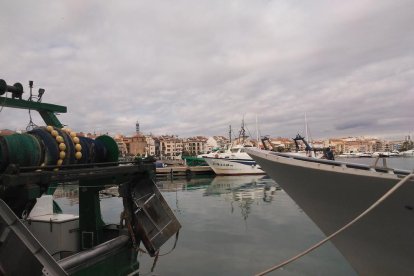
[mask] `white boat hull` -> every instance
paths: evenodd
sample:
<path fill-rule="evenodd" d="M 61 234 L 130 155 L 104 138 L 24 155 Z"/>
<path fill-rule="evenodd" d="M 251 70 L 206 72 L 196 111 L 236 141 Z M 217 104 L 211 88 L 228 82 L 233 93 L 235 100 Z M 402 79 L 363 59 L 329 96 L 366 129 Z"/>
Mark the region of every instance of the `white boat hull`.
<path fill-rule="evenodd" d="M 394 174 L 387 172 L 382 173 L 374 171 L 354 168 L 327 162 L 322 163 L 309 160 L 299 160 L 276 155 L 267 151 L 254 150 L 248 150 L 249 155 L 276 181 L 320 228 L 328 236 L 359 215 L 397 183 L 402 178 Z M 414 183 L 411 181 L 403 186 L 365 217 L 336 237 L 332 241 L 360 275 L 414 275 Z"/>
<path fill-rule="evenodd" d="M 215 173 L 217 175 L 247 175 L 262 174 L 266 174 L 254 160 L 235 159 L 219 158 L 205 158 L 205 160 Z"/>
<path fill-rule="evenodd" d="M 409 151 L 402 152 L 401 155 L 405 157 L 414 157 L 414 150 L 407 150 Z"/>

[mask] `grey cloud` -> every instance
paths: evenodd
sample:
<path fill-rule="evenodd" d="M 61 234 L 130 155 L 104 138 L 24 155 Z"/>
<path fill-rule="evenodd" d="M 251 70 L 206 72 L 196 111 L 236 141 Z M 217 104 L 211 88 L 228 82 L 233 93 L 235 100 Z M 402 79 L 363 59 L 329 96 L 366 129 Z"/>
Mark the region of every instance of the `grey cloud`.
<path fill-rule="evenodd" d="M 357 120 L 359 121 L 349 121 L 335 125 L 337 126 L 334 127 L 338 130 L 347 130 L 352 129 L 350 130 L 357 129 L 368 128 L 372 127 L 376 125 L 376 122 L 374 121 L 363 121 Z"/>
<path fill-rule="evenodd" d="M 72 1 L 65 3 L 44 0 L 37 3 L 18 1 L 6 2 L 0 12 L 0 36 L 8 38 L 0 46 L 0 64 L 4 64 L 0 77 L 10 82 L 34 80 L 36 87 L 46 88 L 45 101 L 68 106 L 69 113 L 61 115 L 63 122 L 78 130 L 133 133 L 137 119 L 145 132 L 177 134 L 181 136 L 202 135 L 226 135 L 229 123 L 237 130 L 244 115 L 251 130 L 258 115 L 260 133 L 276 136 L 291 136 L 304 131 L 304 113 L 308 113 L 308 121 L 314 137 L 373 134 L 386 135 L 403 134 L 413 130 L 412 126 L 414 94 L 414 29 L 411 24 L 414 13 L 412 1 L 311 1 L 195 1 L 181 0 L 168 3 L 149 1 L 127 1 L 103 4 L 99 1 Z M 18 115 L 5 109 L 0 114 L 0 126 L 12 128 L 19 124 L 24 129 L 28 119 L 26 114 Z M 6 119 L 12 113 L 13 120 Z"/>

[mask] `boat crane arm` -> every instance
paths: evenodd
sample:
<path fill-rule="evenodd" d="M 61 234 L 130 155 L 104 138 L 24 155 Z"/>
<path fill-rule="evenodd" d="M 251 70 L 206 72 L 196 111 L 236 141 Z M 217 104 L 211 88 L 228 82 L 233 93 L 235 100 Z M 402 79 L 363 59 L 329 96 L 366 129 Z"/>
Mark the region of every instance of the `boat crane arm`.
<path fill-rule="evenodd" d="M 37 110 L 47 125 L 51 125 L 60 128 L 64 127 L 63 126 L 55 114 L 58 113 L 67 113 L 67 107 L 63 106 L 33 101 L 29 100 L 24 100 L 20 98 L 23 93 L 23 86 L 19 83 L 17 83 L 12 86 L 8 85 L 4 80 L 0 79 L 0 96 L 7 92 L 12 92 L 12 98 L 0 97 L 0 105 L 4 107 L 33 110 Z M 45 92 L 42 90 L 42 94 Z"/>
<path fill-rule="evenodd" d="M 305 139 L 304 137 L 303 137 L 299 134 L 298 133 L 294 139 L 293 137 L 293 139 L 295 143 L 296 149 L 299 150 L 299 145 L 297 141 L 303 141 L 303 142 L 305 145 L 305 150 L 307 151 L 311 151 L 312 149 Z"/>

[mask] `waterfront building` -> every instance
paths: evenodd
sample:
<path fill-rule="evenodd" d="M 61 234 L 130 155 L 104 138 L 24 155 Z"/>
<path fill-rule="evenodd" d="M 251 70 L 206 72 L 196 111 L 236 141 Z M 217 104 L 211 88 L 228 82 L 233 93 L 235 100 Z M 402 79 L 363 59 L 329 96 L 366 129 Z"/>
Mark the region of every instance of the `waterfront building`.
<path fill-rule="evenodd" d="M 325 148 L 329 146 L 334 152 L 339 153 L 347 153 L 351 152 L 355 153 L 360 152 L 371 152 L 380 151 L 376 149 L 383 147 L 383 142 L 375 138 L 355 137 L 344 137 L 342 138 L 330 138 L 325 140 L 323 144 Z"/>
<path fill-rule="evenodd" d="M 389 145 L 384 141 L 379 140 L 375 140 L 373 144 L 373 150 L 371 151 L 376 152 L 382 152 L 389 151 Z"/>
<path fill-rule="evenodd" d="M 208 138 L 206 142 L 204 153 L 210 152 L 214 149 L 218 148 L 223 149 L 227 148 L 230 141 L 229 139 L 223 136 L 212 136 Z"/>
<path fill-rule="evenodd" d="M 355 152 L 353 153 L 360 152 L 365 152 L 369 151 L 368 148 L 367 143 L 363 140 L 355 138 L 349 139 L 350 138 L 346 138 L 345 140 L 344 138 L 344 152 Z"/>
<path fill-rule="evenodd" d="M 312 148 L 319 149 L 323 148 L 324 146 L 324 141 L 322 140 L 312 140 L 311 143 Z"/>
<path fill-rule="evenodd" d="M 281 151 L 290 151 L 295 149 L 295 145 L 293 140 L 289 138 L 286 138 L 278 137 L 276 138 L 270 138 L 269 141 L 272 147 Z"/>
<path fill-rule="evenodd" d="M 119 134 L 118 134 L 116 135 L 115 135 L 114 139 L 117 144 L 119 151 L 119 156 L 126 156 L 128 153 L 127 146 L 124 140 L 125 137 L 123 135 Z"/>
<path fill-rule="evenodd" d="M 123 142 L 126 146 L 126 151 L 128 155 L 137 156 L 155 156 L 156 152 L 155 147 L 155 141 L 153 137 L 149 135 L 145 135 L 137 133 L 131 137 L 124 137 L 122 140 Z"/>
<path fill-rule="evenodd" d="M 191 137 L 184 140 L 183 144 L 183 148 L 186 153 L 191 156 L 195 156 L 197 155 L 208 151 L 207 142 L 207 138 L 203 136 L 197 136 L 195 137 Z"/>
<path fill-rule="evenodd" d="M 2 129 L 4 130 L 0 130 L 0 136 L 7 136 L 15 133 L 16 132 L 8 129 Z"/>
<path fill-rule="evenodd" d="M 146 140 L 144 135 L 138 134 L 136 134 L 131 137 L 126 137 L 124 138 L 124 142 L 126 145 L 128 154 L 134 156 L 144 156 L 146 153 L 145 148 L 146 150 Z"/>
<path fill-rule="evenodd" d="M 324 142 L 323 147 L 325 148 L 330 147 L 331 150 L 336 153 L 343 153 L 344 151 L 344 142 L 342 139 L 336 138 L 331 138 L 324 140 Z"/>
<path fill-rule="evenodd" d="M 156 146 L 154 137 L 151 135 L 147 135 L 145 136 L 146 140 L 146 151 L 147 155 L 154 156 L 156 155 Z"/>
<path fill-rule="evenodd" d="M 183 143 L 182 139 L 179 139 L 178 136 L 174 135 L 168 136 L 170 135 L 166 135 L 158 137 L 160 150 L 160 157 L 161 159 L 174 160 L 180 160 L 182 155 L 183 149 Z"/>

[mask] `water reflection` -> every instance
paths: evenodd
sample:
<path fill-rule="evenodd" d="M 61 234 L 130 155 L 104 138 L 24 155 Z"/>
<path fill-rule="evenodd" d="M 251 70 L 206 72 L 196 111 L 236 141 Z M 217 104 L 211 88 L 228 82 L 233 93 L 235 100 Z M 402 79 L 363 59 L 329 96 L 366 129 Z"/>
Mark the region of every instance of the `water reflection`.
<path fill-rule="evenodd" d="M 228 198 L 230 194 L 232 200 L 237 201 L 253 201 L 258 199 L 262 199 L 263 201 L 270 202 L 272 201 L 276 191 L 279 187 L 275 183 L 275 182 L 265 176 L 216 176 L 211 183 L 207 188 L 204 194 L 206 196 L 220 195 L 224 195 Z"/>
<path fill-rule="evenodd" d="M 193 190 L 204 189 L 209 186 L 213 178 L 209 177 L 207 178 L 196 178 L 190 179 L 180 178 L 172 180 L 157 180 L 157 185 L 160 190 L 164 192 L 171 192 L 180 191 Z"/>
<path fill-rule="evenodd" d="M 53 195 L 55 199 L 61 199 L 65 198 L 68 199 L 70 206 L 74 206 L 79 204 L 79 190 L 78 186 L 72 185 L 59 185 L 56 189 Z"/>
<path fill-rule="evenodd" d="M 204 196 L 223 196 L 225 200 L 230 202 L 231 210 L 233 214 L 235 205 L 240 208 L 243 219 L 246 220 L 251 212 L 252 204 L 261 200 L 267 202 L 271 202 L 274 198 L 277 187 L 273 181 L 263 176 L 216 176 L 212 181 L 210 185 L 205 191 Z"/>
<path fill-rule="evenodd" d="M 302 251 L 324 237 L 320 231 L 299 209 L 283 190 L 279 191 L 276 183 L 267 177 L 259 176 L 232 176 L 228 177 L 181 179 L 158 181 L 157 185 L 182 225 L 177 246 L 172 253 L 159 258 L 155 272 L 146 274 L 150 271 L 155 260 L 144 254 L 139 256 L 141 275 L 252 275 Z M 344 276 L 355 275 L 343 258 L 331 244 L 327 244 L 302 259 L 273 274 L 282 276 L 305 275 L 339 275 Z M 115 196 L 100 197 L 103 220 L 109 224 L 119 222 L 119 214 L 123 209 L 122 200 L 116 196 L 116 188 L 109 188 L 104 191 L 104 196 L 113 192 Z M 72 186 L 65 186 L 55 193 L 56 200 L 66 213 L 78 214 L 77 194 L 78 190 Z M 162 248 L 161 253 L 168 252 L 174 245 L 175 239 L 170 239 Z"/>
<path fill-rule="evenodd" d="M 202 190 L 205 197 L 220 197 L 229 203 L 231 213 L 234 213 L 235 207 L 240 208 L 243 219 L 246 220 L 251 212 L 252 204 L 260 202 L 269 203 L 273 201 L 277 190 L 280 190 L 279 186 L 271 179 L 265 176 L 251 176 L 217 176 L 213 178 L 204 178 L 187 180 L 185 179 L 175 179 L 172 181 L 158 181 L 157 185 L 162 192 L 176 192 L 174 211 L 180 213 L 178 191 L 183 191 Z"/>

